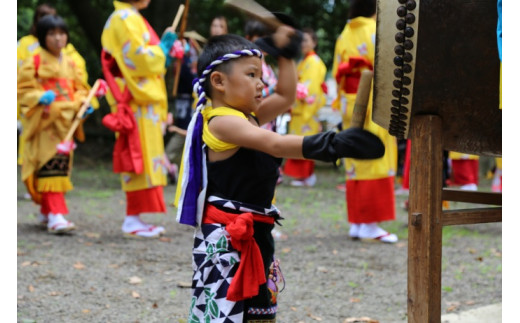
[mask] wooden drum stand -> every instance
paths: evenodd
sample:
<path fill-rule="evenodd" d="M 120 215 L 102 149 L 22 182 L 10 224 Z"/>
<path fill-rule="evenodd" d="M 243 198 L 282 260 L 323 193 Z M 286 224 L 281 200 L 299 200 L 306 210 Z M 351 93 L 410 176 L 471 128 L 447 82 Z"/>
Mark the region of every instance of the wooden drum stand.
<path fill-rule="evenodd" d="M 378 0 L 375 67 L 374 72 L 374 97 L 373 120 L 398 138 L 407 138 L 411 140 L 410 192 L 409 200 L 408 281 L 408 322 L 441 322 L 441 284 L 442 226 L 494 222 L 500 222 L 502 218 L 502 193 L 470 192 L 443 188 L 442 173 L 443 165 L 442 161 L 443 151 L 447 150 L 486 156 L 502 156 L 502 115 L 498 105 L 500 65 L 497 47 L 496 29 L 498 16 L 496 0 L 475 1 L 453 0 Z M 442 211 L 442 200 L 490 205 L 491 207 Z"/>

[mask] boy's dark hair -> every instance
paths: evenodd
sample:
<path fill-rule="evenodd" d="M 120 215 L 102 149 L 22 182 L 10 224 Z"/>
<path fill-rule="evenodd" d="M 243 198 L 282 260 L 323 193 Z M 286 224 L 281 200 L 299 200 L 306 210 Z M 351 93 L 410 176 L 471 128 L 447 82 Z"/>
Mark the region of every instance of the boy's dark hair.
<path fill-rule="evenodd" d="M 47 4 L 42 4 L 38 6 L 37 6 L 34 13 L 33 18 L 33 22 L 30 28 L 30 32 L 33 36 L 37 36 L 36 31 L 36 26 L 39 20 L 43 17 L 47 15 L 56 15 L 56 9 L 53 7 Z"/>
<path fill-rule="evenodd" d="M 197 67 L 197 72 L 199 79 L 202 75 L 202 72 L 215 60 L 221 56 L 245 49 L 256 49 L 261 50 L 258 46 L 243 37 L 233 34 L 227 34 L 210 37 L 208 40 L 198 60 Z M 229 73 L 229 68 L 237 59 L 231 59 L 215 67 L 213 71 L 217 70 L 225 73 Z M 211 98 L 210 72 L 205 78 L 204 89 L 207 97 Z"/>
<path fill-rule="evenodd" d="M 257 20 L 248 20 L 245 25 L 244 29 L 245 35 L 248 39 L 250 39 L 256 36 L 257 37 L 262 37 L 266 36 L 271 33 L 270 32 L 269 28 L 263 23 Z"/>
<path fill-rule="evenodd" d="M 69 33 L 68 28 L 64 20 L 60 16 L 56 15 L 46 15 L 38 21 L 36 28 L 37 37 L 41 47 L 47 50 L 46 42 L 46 38 L 47 34 L 50 30 L 56 29 L 60 29 L 67 34 L 67 43 L 69 38 Z"/>
<path fill-rule="evenodd" d="M 348 14 L 348 18 L 351 19 L 358 17 L 372 17 L 376 12 L 376 0 L 351 0 L 350 3 Z"/>

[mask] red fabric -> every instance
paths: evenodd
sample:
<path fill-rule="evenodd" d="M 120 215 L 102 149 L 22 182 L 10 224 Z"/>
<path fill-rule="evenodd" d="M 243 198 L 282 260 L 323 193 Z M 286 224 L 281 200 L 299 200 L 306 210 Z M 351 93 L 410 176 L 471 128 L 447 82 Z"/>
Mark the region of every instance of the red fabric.
<path fill-rule="evenodd" d="M 470 184 L 474 183 L 474 184 L 478 185 L 479 173 L 479 160 L 473 159 L 469 159 L 465 160 L 452 160 L 452 164 L 451 179 L 452 177 L 451 185 L 463 185 Z"/>
<path fill-rule="evenodd" d="M 409 189 L 409 176 L 410 166 L 411 146 L 411 142 L 408 138 L 407 142 L 405 154 L 405 158 L 403 168 L 402 188 L 405 189 Z"/>
<path fill-rule="evenodd" d="M 138 215 L 142 213 L 166 213 L 166 208 L 164 200 L 163 187 L 161 186 L 157 186 L 155 187 L 141 190 L 131 191 L 126 191 L 127 203 L 127 215 Z"/>
<path fill-rule="evenodd" d="M 103 125 L 112 131 L 119 132 L 113 151 L 113 170 L 115 173 L 128 172 L 139 174 L 143 172 L 143 160 L 139 135 L 137 124 L 129 103 L 132 98 L 130 91 L 126 85 L 122 94 L 115 80 L 115 76 L 121 76 L 121 73 L 114 58 L 108 53 L 103 50 L 101 56 L 102 69 L 107 83 L 117 103 L 117 111 L 106 115 L 102 120 Z"/>
<path fill-rule="evenodd" d="M 284 165 L 283 171 L 285 175 L 301 180 L 306 179 L 314 173 L 314 168 L 315 164 L 313 160 L 288 159 L 287 159 Z"/>
<path fill-rule="evenodd" d="M 387 178 L 368 180 L 346 180 L 346 195 L 348 218 L 348 222 L 357 224 L 362 223 L 368 223 L 395 220 L 395 206 L 394 183 L 394 177 L 387 177 Z"/>
<path fill-rule="evenodd" d="M 260 285 L 266 283 L 266 279 L 262 255 L 253 235 L 254 234 L 253 221 L 259 221 L 263 222 L 274 223 L 274 219 L 269 217 L 258 215 L 251 213 L 234 214 L 225 212 L 211 205 L 207 205 L 203 222 L 204 224 L 217 223 L 226 225 L 226 231 L 230 234 L 232 246 L 240 252 L 240 260 L 238 269 L 232 280 L 227 292 L 227 299 L 231 301 L 240 301 L 258 295 Z"/>
<path fill-rule="evenodd" d="M 361 75 L 361 71 L 367 68 L 373 71 L 373 67 L 370 61 L 364 57 L 360 56 L 358 57 L 350 57 L 348 62 L 344 62 L 339 65 L 335 78 L 337 83 L 341 86 L 346 93 L 357 93 L 357 91 Z"/>
<path fill-rule="evenodd" d="M 57 214 L 61 214 L 63 215 L 68 214 L 68 210 L 63 192 L 42 192 L 41 195 L 42 195 L 41 206 L 40 212 L 45 215 L 47 215 L 50 213 Z"/>

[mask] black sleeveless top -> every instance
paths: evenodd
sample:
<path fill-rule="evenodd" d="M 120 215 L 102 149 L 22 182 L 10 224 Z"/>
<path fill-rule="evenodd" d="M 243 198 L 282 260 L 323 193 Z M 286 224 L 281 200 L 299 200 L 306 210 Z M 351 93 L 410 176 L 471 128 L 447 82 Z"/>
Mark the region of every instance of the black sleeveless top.
<path fill-rule="evenodd" d="M 279 176 L 279 169 L 282 159 L 273 157 L 265 153 L 258 151 L 244 148 L 240 148 L 235 154 L 226 160 L 211 162 L 207 161 L 208 179 L 207 196 L 213 195 L 222 198 L 251 204 L 266 208 L 271 206 L 274 195 L 276 183 Z"/>

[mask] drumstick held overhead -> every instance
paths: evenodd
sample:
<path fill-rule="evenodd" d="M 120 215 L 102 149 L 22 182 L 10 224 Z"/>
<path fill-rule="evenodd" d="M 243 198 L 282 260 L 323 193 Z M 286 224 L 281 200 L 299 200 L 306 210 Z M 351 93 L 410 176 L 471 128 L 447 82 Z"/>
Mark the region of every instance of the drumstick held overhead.
<path fill-rule="evenodd" d="M 252 0 L 225 0 L 223 5 L 228 5 L 236 8 L 252 16 L 271 27 L 276 29 L 284 24 L 277 19 L 275 15 L 265 8 L 256 2 Z"/>

